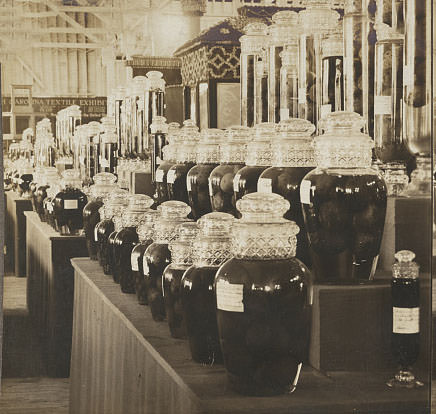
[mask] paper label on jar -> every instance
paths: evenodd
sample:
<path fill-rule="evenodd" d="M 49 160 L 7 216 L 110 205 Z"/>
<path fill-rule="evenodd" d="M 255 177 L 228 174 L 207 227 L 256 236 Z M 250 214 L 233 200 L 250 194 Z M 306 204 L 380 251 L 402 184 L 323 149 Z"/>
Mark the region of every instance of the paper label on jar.
<path fill-rule="evenodd" d="M 235 192 L 238 192 L 239 190 L 239 184 L 240 174 L 236 174 L 233 180 L 233 188 Z"/>
<path fill-rule="evenodd" d="M 392 100 L 391 96 L 375 96 L 374 99 L 374 114 L 377 115 L 391 115 L 392 111 Z"/>
<path fill-rule="evenodd" d="M 393 333 L 402 334 L 414 334 L 419 333 L 419 307 L 409 308 L 405 308 L 393 307 Z"/>
<path fill-rule="evenodd" d="M 163 170 L 159 169 L 157 169 L 156 172 L 156 176 L 155 178 L 156 182 L 162 183 L 163 182 L 164 172 Z"/>
<path fill-rule="evenodd" d="M 298 89 L 298 103 L 301 104 L 305 104 L 306 102 L 306 88 L 304 87 Z"/>
<path fill-rule="evenodd" d="M 209 194 L 212 198 L 213 194 L 212 182 L 209 176 L 208 180 L 208 184 Z"/>
<path fill-rule="evenodd" d="M 191 181 L 189 177 L 187 177 L 186 182 L 187 191 L 190 192 L 191 192 Z"/>
<path fill-rule="evenodd" d="M 169 184 L 173 184 L 175 180 L 176 172 L 176 171 L 171 169 L 168 171 L 167 178 L 167 183 Z"/>
<path fill-rule="evenodd" d="M 235 312 L 244 312 L 243 295 L 243 284 L 231 284 L 223 280 L 219 280 L 216 286 L 217 308 L 224 311 Z"/>
<path fill-rule="evenodd" d="M 131 270 L 134 271 L 139 271 L 139 269 L 138 256 L 136 254 L 132 254 L 131 257 Z"/>
<path fill-rule="evenodd" d="M 322 119 L 323 118 L 327 115 L 332 112 L 332 105 L 330 104 L 323 104 L 325 105 L 321 105 L 321 111 L 320 115 Z"/>
<path fill-rule="evenodd" d="M 98 242 L 98 228 L 96 225 L 94 228 L 94 241 L 97 242 Z"/>
<path fill-rule="evenodd" d="M 47 203 L 46 206 L 47 211 L 52 212 L 53 212 L 53 207 L 52 203 Z"/>
<path fill-rule="evenodd" d="M 148 275 L 149 273 L 149 269 L 147 261 L 145 255 L 143 257 L 143 275 Z"/>
<path fill-rule="evenodd" d="M 259 178 L 257 186 L 257 191 L 263 193 L 272 193 L 272 180 L 269 178 Z"/>
<path fill-rule="evenodd" d="M 69 210 L 78 209 L 78 200 L 64 200 L 64 208 L 65 210 Z"/>
<path fill-rule="evenodd" d="M 310 204 L 310 203 L 311 181 L 307 180 L 303 180 L 300 186 L 300 200 L 302 204 Z"/>
<path fill-rule="evenodd" d="M 100 156 L 100 166 L 103 168 L 109 168 L 110 166 L 110 164 L 108 160 L 107 159 Z"/>

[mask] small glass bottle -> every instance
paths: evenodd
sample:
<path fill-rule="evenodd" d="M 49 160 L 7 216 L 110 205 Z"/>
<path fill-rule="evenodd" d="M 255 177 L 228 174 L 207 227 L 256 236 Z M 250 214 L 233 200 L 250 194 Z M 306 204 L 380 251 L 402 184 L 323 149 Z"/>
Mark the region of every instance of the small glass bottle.
<path fill-rule="evenodd" d="M 230 388 L 239 393 L 257 396 L 266 396 L 293 392 L 297 385 L 303 361 L 308 357 L 310 337 L 311 305 L 311 282 L 310 273 L 306 266 L 295 257 L 297 241 L 296 236 L 299 230 L 296 224 L 283 218 L 284 213 L 289 209 L 289 202 L 277 194 L 250 193 L 239 200 L 237 206 L 242 214 L 242 219 L 234 222 L 232 233 L 232 252 L 234 256 L 220 267 L 215 278 L 216 305 L 219 336 Z"/>
<path fill-rule="evenodd" d="M 271 143 L 276 137 L 276 124 L 272 123 L 263 123 L 255 126 L 253 130 L 254 138 L 248 142 L 247 147 L 246 166 L 239 170 L 234 177 L 233 186 L 236 201 L 243 197 L 244 195 L 257 191 L 257 183 L 261 173 L 271 165 L 272 152 L 271 147 Z"/>
<path fill-rule="evenodd" d="M 167 181 L 167 176 L 171 167 L 176 164 L 176 160 L 179 147 L 176 142 L 177 136 L 180 132 L 180 124 L 173 122 L 168 125 L 168 131 L 167 138 L 168 144 L 162 148 L 163 160 L 157 168 L 155 178 L 155 186 L 156 190 L 154 196 L 155 201 L 158 205 L 169 200 Z"/>
<path fill-rule="evenodd" d="M 211 172 L 219 165 L 220 159 L 220 145 L 224 140 L 224 131 L 217 129 L 205 129 L 201 131 L 201 136 L 197 148 L 196 165 L 189 170 L 186 180 L 187 182 L 188 198 L 194 220 L 196 220 L 205 214 L 210 213 L 212 210 L 209 194 L 208 180 Z"/>
<path fill-rule="evenodd" d="M 119 280 L 121 291 L 124 293 L 135 293 L 135 280 L 131 263 L 131 258 L 132 250 L 139 241 L 137 230 L 143 216 L 148 214 L 151 210 L 150 208 L 154 203 L 153 199 L 147 195 L 139 194 L 134 194 L 129 197 L 129 202 L 127 210 L 122 217 L 122 228 L 118 231 L 114 240 L 114 254 L 115 260 L 114 273 L 114 277 Z"/>
<path fill-rule="evenodd" d="M 79 171 L 71 169 L 63 171 L 62 190 L 55 196 L 53 204 L 56 227 L 61 234 L 66 235 L 77 235 L 83 227 L 83 209 L 87 203 L 87 198 L 80 188 L 82 188 Z"/>
<path fill-rule="evenodd" d="M 170 200 L 157 207 L 160 215 L 155 225 L 155 235 L 154 242 L 148 247 L 143 256 L 143 270 L 148 304 L 150 308 L 153 319 L 157 321 L 162 321 L 165 317 L 165 310 L 162 291 L 162 275 L 166 267 L 171 261 L 171 253 L 167 245 L 177 237 L 175 230 L 176 226 L 184 222 L 189 221 L 187 217 L 191 210 L 187 204 L 179 201 Z"/>
<path fill-rule="evenodd" d="M 196 237 L 199 230 L 197 223 L 193 222 L 188 222 L 180 224 L 176 229 L 178 235 L 177 239 L 173 241 L 168 245 L 171 252 L 171 263 L 165 269 L 163 275 L 162 284 L 164 301 L 167 319 L 171 336 L 174 338 L 187 339 L 186 325 L 184 320 L 181 299 L 181 280 L 184 273 L 192 264 L 192 242 Z"/>
<path fill-rule="evenodd" d="M 219 343 L 216 313 L 215 293 L 213 288 L 215 276 L 220 266 L 232 256 L 232 250 L 230 240 L 230 232 L 235 218 L 228 213 L 214 212 L 205 215 L 198 222 L 200 230 L 192 246 L 193 265 L 187 269 L 182 278 L 181 287 L 182 304 L 192 359 L 197 362 L 211 365 L 215 363 L 222 363 L 222 355 Z"/>
<path fill-rule="evenodd" d="M 247 144 L 251 137 L 251 131 L 248 127 L 240 126 L 232 126 L 225 130 L 226 140 L 220 144 L 220 165 L 215 168 L 209 175 L 209 193 L 211 206 L 213 211 L 223 212 L 232 214 L 236 216 L 236 204 L 235 195 L 233 189 L 233 182 L 235 175 L 245 164 L 247 149 Z"/>
<path fill-rule="evenodd" d="M 144 276 L 143 261 L 143 256 L 149 245 L 153 243 L 154 235 L 154 225 L 160 214 L 158 210 L 151 210 L 142 216 L 140 224 L 138 226 L 137 230 L 139 242 L 133 249 L 131 255 L 131 266 L 135 281 L 135 290 L 139 305 L 148 305 Z"/>
<path fill-rule="evenodd" d="M 415 377 L 411 370 L 411 366 L 415 363 L 419 355 L 420 343 L 420 302 L 419 265 L 413 261 L 415 254 L 407 250 L 401 250 L 394 255 L 397 260 L 392 267 L 392 279 L 391 286 L 393 313 L 392 348 L 393 355 L 396 361 L 400 366 L 399 372 L 390 380 L 386 383 L 390 387 L 415 388 L 425 385 Z"/>
<path fill-rule="evenodd" d="M 338 111 L 330 114 L 320 122 L 319 128 L 326 133 L 315 138 L 315 157 L 317 168 L 306 175 L 300 185 L 300 200 L 302 204 L 305 227 L 308 234 L 312 259 L 312 268 L 318 283 L 344 284 L 364 283 L 373 278 L 376 268 L 383 233 L 387 202 L 387 191 L 385 181 L 379 173 L 371 168 L 373 141 L 368 135 L 361 132 L 365 124 L 363 117 L 356 113 Z"/>
<path fill-rule="evenodd" d="M 197 146 L 200 136 L 198 129 L 193 120 L 186 120 L 177 138 L 178 152 L 176 155 L 176 159 L 177 163 L 170 168 L 167 175 L 167 181 L 168 195 L 170 200 L 175 200 L 184 202 L 188 204 L 189 202 L 187 186 L 187 175 L 190 169 L 195 165 L 196 159 Z"/>
<path fill-rule="evenodd" d="M 275 193 L 280 195 L 290 202 L 291 208 L 285 215 L 286 219 L 294 221 L 299 226 L 300 231 L 297 237 L 297 252 L 296 257 L 301 260 L 309 267 L 311 263 L 306 230 L 305 231 L 300 199 L 300 184 L 302 180 L 316 165 L 312 143 L 312 136 L 315 131 L 315 126 L 307 120 L 294 118 L 279 122 L 277 126 L 277 137 L 272 143 L 272 166 L 264 171 L 259 177 L 257 191 L 264 193 Z"/>
<path fill-rule="evenodd" d="M 91 260 L 97 260 L 97 246 L 95 238 L 95 226 L 101 221 L 99 211 L 103 204 L 104 199 L 110 195 L 111 191 L 117 187 L 115 183 L 116 181 L 116 176 L 110 173 L 103 173 L 105 172 L 94 175 L 93 180 L 95 184 L 90 187 L 90 193 L 89 200 L 83 210 L 83 226 L 85 234 L 88 253 Z"/>

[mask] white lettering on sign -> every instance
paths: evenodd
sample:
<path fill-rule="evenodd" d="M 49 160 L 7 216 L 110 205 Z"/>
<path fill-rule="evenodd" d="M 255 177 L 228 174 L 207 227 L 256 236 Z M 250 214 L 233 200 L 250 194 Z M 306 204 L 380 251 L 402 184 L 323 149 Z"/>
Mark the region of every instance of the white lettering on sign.
<path fill-rule="evenodd" d="M 173 184 L 175 180 L 176 172 L 175 170 L 171 169 L 170 169 L 167 175 L 167 183 L 169 184 Z"/>
<path fill-rule="evenodd" d="M 64 200 L 64 209 L 67 210 L 71 210 L 78 209 L 78 200 Z"/>
<path fill-rule="evenodd" d="M 393 307 L 393 333 L 402 334 L 412 334 L 419 333 L 419 307 L 409 308 L 405 308 Z"/>
<path fill-rule="evenodd" d="M 272 180 L 269 178 L 259 178 L 257 186 L 257 190 L 258 192 L 267 193 L 272 193 Z"/>
<path fill-rule="evenodd" d="M 303 180 L 300 186 L 300 200 L 302 204 L 310 204 L 310 203 L 311 181 L 307 180 Z"/>
<path fill-rule="evenodd" d="M 243 284 L 231 284 L 226 281 L 219 280 L 216 286 L 217 308 L 224 311 L 235 312 L 244 312 L 243 295 Z"/>

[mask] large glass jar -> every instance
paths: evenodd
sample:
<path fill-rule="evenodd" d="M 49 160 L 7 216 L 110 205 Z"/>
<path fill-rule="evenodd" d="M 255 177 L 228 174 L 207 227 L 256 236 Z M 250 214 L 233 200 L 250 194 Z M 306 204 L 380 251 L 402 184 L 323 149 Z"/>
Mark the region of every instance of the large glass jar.
<path fill-rule="evenodd" d="M 219 343 L 216 315 L 216 308 L 215 295 L 213 286 L 216 273 L 218 269 L 232 254 L 230 239 L 230 232 L 235 218 L 228 213 L 214 212 L 202 217 L 198 222 L 200 231 L 192 245 L 193 265 L 184 273 L 181 284 L 181 292 L 182 304 L 189 342 L 192 359 L 197 362 L 207 364 L 222 363 L 222 355 Z"/>
<path fill-rule="evenodd" d="M 347 112 L 336 112 L 328 115 L 319 126 L 326 132 L 315 138 L 315 159 L 318 167 L 303 178 L 300 188 L 300 198 L 303 208 L 305 227 L 308 233 L 314 274 L 318 282 L 344 284 L 361 283 L 373 278 L 377 263 L 382 237 L 386 212 L 387 194 L 386 183 L 378 172 L 370 168 L 371 164 L 373 142 L 368 135 L 361 132 L 364 127 L 365 121 L 359 114 Z"/>
<path fill-rule="evenodd" d="M 20 176 L 18 182 L 18 193 L 21 197 L 30 199 L 32 196 L 30 189 L 30 185 L 33 179 L 33 175 L 34 171 L 33 167 L 29 164 L 25 165 L 21 168 L 20 172 Z"/>
<path fill-rule="evenodd" d="M 177 163 L 170 168 L 167 175 L 167 181 L 168 195 L 170 200 L 175 200 L 184 202 L 188 204 L 189 202 L 187 186 L 187 175 L 190 169 L 195 165 L 196 159 L 197 146 L 199 139 L 199 135 L 198 128 L 192 120 L 186 120 L 178 136 L 176 141 L 178 144 L 178 151 L 176 155 L 176 159 Z"/>
<path fill-rule="evenodd" d="M 184 273 L 192 264 L 192 243 L 197 235 L 199 229 L 197 223 L 193 222 L 187 222 L 179 225 L 176 230 L 178 234 L 178 238 L 169 244 L 169 248 L 171 252 L 171 263 L 165 269 L 163 274 L 162 285 L 165 309 L 171 337 L 182 339 L 187 338 L 186 325 L 184 319 L 181 298 L 181 280 Z"/>
<path fill-rule="evenodd" d="M 297 37 L 293 43 L 286 45 L 280 55 L 282 63 L 280 71 L 280 120 L 287 120 L 289 117 L 298 118 L 298 51 L 299 53 L 298 44 L 298 40 Z"/>
<path fill-rule="evenodd" d="M 112 265 L 113 255 L 110 249 L 109 240 L 110 235 L 114 232 L 115 228 L 114 219 L 122 214 L 127 206 L 129 192 L 122 189 L 115 189 L 104 204 L 104 209 L 99 214 L 103 213 L 102 220 L 97 224 L 96 229 L 98 251 L 98 255 L 100 260 L 100 264 L 103 268 L 104 273 L 108 275 L 112 274 Z"/>
<path fill-rule="evenodd" d="M 55 196 L 54 203 L 54 215 L 56 227 L 61 234 L 66 235 L 76 235 L 83 227 L 83 209 L 87 203 L 87 198 L 81 189 L 81 185 L 80 174 L 78 170 L 64 170 L 62 184 L 63 189 Z"/>
<path fill-rule="evenodd" d="M 283 218 L 283 214 L 289 209 L 289 202 L 277 194 L 252 193 L 245 196 L 236 204 L 242 215 L 242 219 L 235 221 L 232 232 L 232 250 L 234 257 L 223 264 L 216 274 L 215 283 L 218 329 L 229 385 L 234 390 L 243 394 L 263 396 L 295 391 L 302 364 L 307 359 L 309 347 L 311 291 L 310 274 L 305 265 L 295 258 L 298 228 L 296 224 Z"/>
<path fill-rule="evenodd" d="M 271 164 L 272 153 L 271 148 L 271 142 L 276 138 L 276 124 L 272 123 L 262 123 L 254 126 L 254 139 L 248 142 L 247 147 L 246 166 L 239 170 L 234 177 L 233 184 L 234 192 L 236 201 L 245 195 L 257 191 L 257 184 L 259 177 L 263 171 L 267 169 Z"/>
<path fill-rule="evenodd" d="M 158 208 L 160 215 L 155 225 L 155 235 L 154 242 L 148 247 L 143 256 L 143 273 L 148 304 L 150 308 L 153 319 L 157 321 L 162 321 L 165 317 L 165 310 L 162 289 L 162 276 L 166 267 L 171 261 L 171 253 L 167 245 L 174 240 L 179 235 L 175 231 L 176 226 L 184 222 L 189 221 L 187 217 L 191 210 L 189 206 L 184 202 L 173 200 L 162 203 Z"/>
<path fill-rule="evenodd" d="M 166 122 L 166 118 L 162 116 L 156 116 L 153 121 L 150 127 L 151 132 L 152 140 L 151 172 L 152 182 L 156 184 L 156 171 L 159 166 L 163 160 L 163 154 L 162 150 L 166 143 L 166 138 L 168 131 L 169 126 Z"/>
<path fill-rule="evenodd" d="M 131 266 L 135 282 L 135 290 L 139 305 L 148 305 L 144 276 L 143 263 L 143 256 L 149 245 L 153 243 L 154 235 L 154 225 L 160 213 L 156 210 L 151 210 L 142 216 L 140 224 L 138 226 L 137 231 L 139 242 L 133 249 L 131 255 Z"/>
<path fill-rule="evenodd" d="M 300 196 L 300 184 L 305 175 L 315 168 L 315 164 L 314 153 L 312 145 L 312 135 L 315 130 L 315 126 L 307 120 L 294 118 L 279 122 L 277 127 L 278 133 L 277 139 L 272 142 L 272 167 L 269 168 L 262 172 L 258 181 L 258 192 L 269 193 L 275 193 L 280 195 L 290 202 L 291 207 L 285 214 L 286 219 L 294 221 L 299 226 L 300 230 L 297 236 L 297 250 L 296 257 L 304 262 L 309 267 L 311 263 L 307 235 L 304 226 L 304 222 L 301 209 Z"/>
<path fill-rule="evenodd" d="M 36 212 L 35 198 L 38 187 L 42 185 L 44 173 L 44 167 L 40 166 L 36 166 L 33 173 L 33 177 L 32 181 L 29 186 L 29 190 L 31 194 L 31 198 L 33 210 L 34 211 Z M 5 159 L 4 161 L 4 182 L 6 182 L 6 178 L 8 173 L 8 167 Z"/>
<path fill-rule="evenodd" d="M 90 193 L 89 200 L 83 210 L 83 226 L 85 234 L 88 253 L 91 260 L 97 260 L 97 242 L 95 238 L 95 227 L 101 220 L 99 210 L 103 205 L 104 199 L 110 195 L 110 192 L 116 188 L 116 176 L 110 173 L 103 173 L 105 172 L 94 175 L 93 180 L 95 184 L 90 187 Z"/>
<path fill-rule="evenodd" d="M 127 210 L 123 215 L 121 221 L 122 229 L 117 232 L 114 241 L 114 256 L 115 260 L 114 273 L 114 277 L 119 280 L 121 291 L 124 293 L 135 293 L 135 279 L 131 263 L 131 258 L 132 250 L 139 241 L 137 230 L 143 216 L 152 210 L 150 208 L 154 203 L 153 199 L 147 195 L 139 194 L 134 194 L 129 197 L 129 202 Z"/>
<path fill-rule="evenodd" d="M 220 159 L 220 145 L 224 140 L 224 131 L 217 129 L 205 129 L 201 131 L 201 137 L 197 147 L 197 153 L 196 160 L 197 164 L 190 169 L 187 175 L 187 187 L 189 204 L 191 208 L 193 217 L 196 220 L 202 216 L 212 211 L 211 202 L 209 195 L 208 179 L 212 171 L 219 165 Z"/>
<path fill-rule="evenodd" d="M 224 212 L 236 215 L 236 204 L 235 195 L 233 189 L 233 181 L 236 174 L 240 169 L 244 167 L 247 150 L 247 144 L 251 136 L 250 128 L 242 126 L 234 126 L 226 129 L 226 141 L 220 144 L 220 165 L 215 168 L 209 176 L 209 193 L 211 206 L 213 211 Z"/>
<path fill-rule="evenodd" d="M 155 177 L 155 186 L 156 190 L 154 196 L 157 205 L 169 200 L 167 181 L 167 175 L 171 167 L 176 164 L 176 160 L 178 151 L 178 146 L 176 143 L 177 136 L 180 131 L 180 124 L 173 122 L 168 125 L 168 131 L 167 138 L 168 144 L 162 148 L 163 160 L 157 167 Z"/>

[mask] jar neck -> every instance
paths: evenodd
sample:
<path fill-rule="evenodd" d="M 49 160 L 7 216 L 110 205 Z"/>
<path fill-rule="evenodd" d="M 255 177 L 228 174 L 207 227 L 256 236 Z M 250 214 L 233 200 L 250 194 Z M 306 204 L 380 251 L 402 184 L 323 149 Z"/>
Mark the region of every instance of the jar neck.
<path fill-rule="evenodd" d="M 222 237 L 216 238 L 200 237 L 193 242 L 192 251 L 193 265 L 197 267 L 219 267 L 226 261 L 232 257 L 231 242 L 230 238 Z"/>

